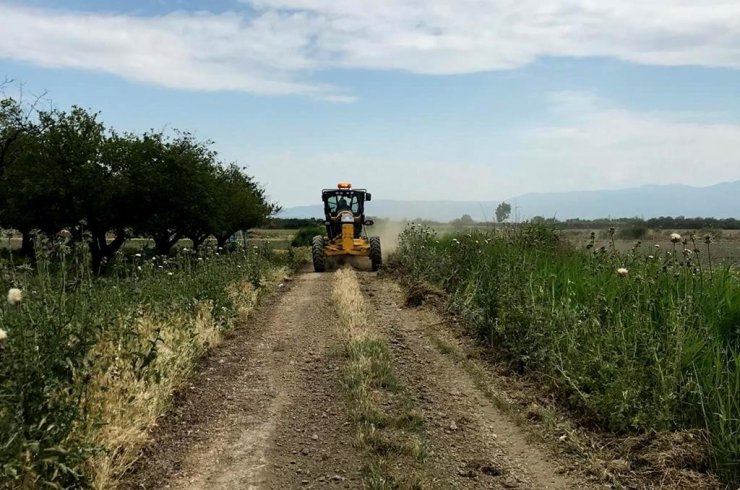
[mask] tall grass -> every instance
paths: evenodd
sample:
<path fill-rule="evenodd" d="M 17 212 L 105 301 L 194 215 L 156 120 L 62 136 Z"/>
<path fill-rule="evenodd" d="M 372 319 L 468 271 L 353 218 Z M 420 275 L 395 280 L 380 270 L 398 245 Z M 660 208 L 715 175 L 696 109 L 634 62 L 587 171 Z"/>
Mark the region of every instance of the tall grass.
<path fill-rule="evenodd" d="M 177 385 L 188 375 L 198 357 L 219 341 L 221 333 L 250 311 L 261 291 L 270 284 L 284 262 L 268 251 L 250 248 L 227 254 L 211 248 L 196 255 L 186 250 L 174 258 L 150 257 L 132 250 L 127 260 L 120 260 L 109 277 L 90 278 L 84 249 L 70 248 L 60 239 L 46 244 L 36 265 L 18 265 L 10 254 L 2 262 L 2 285 L 10 297 L 0 308 L 0 329 L 8 336 L 0 342 L 0 487 L 27 488 L 110 487 L 135 458 L 156 418 L 164 412 Z"/>
<path fill-rule="evenodd" d="M 479 338 L 494 347 L 515 369 L 534 373 L 585 421 L 616 432 L 705 428 L 710 438 L 714 468 L 729 481 L 740 479 L 740 282 L 737 268 L 710 265 L 711 245 L 691 238 L 667 237 L 665 245 L 645 253 L 639 242 L 627 253 L 619 253 L 614 246 L 613 229 L 602 247 L 594 237 L 586 249 L 575 249 L 561 242 L 552 230 L 534 225 L 491 232 L 438 237 L 427 228 L 412 225 L 401 235 L 397 258 L 413 280 L 433 283 L 449 292 L 451 306 L 465 316 Z"/>

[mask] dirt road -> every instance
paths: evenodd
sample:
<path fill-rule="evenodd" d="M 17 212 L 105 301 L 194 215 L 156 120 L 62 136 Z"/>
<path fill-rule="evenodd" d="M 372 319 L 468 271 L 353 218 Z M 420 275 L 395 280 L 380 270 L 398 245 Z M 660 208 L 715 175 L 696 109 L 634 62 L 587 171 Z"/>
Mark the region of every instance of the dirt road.
<path fill-rule="evenodd" d="M 368 448 L 359 441 L 346 400 L 341 374 L 345 360 L 342 351 L 342 334 L 332 295 L 334 273 L 299 273 L 261 307 L 248 323 L 233 331 L 205 361 L 194 379 L 177 396 L 173 407 L 153 435 L 153 443 L 123 482 L 123 488 L 223 489 L 362 488 L 368 484 Z M 432 309 L 404 307 L 404 296 L 395 282 L 365 271 L 357 275 L 372 327 L 390 346 L 393 371 L 420 417 L 425 449 L 414 470 L 422 473 L 422 488 L 506 488 L 567 489 L 588 487 L 585 479 L 558 458 L 553 447 L 538 445 L 479 388 L 480 381 L 454 357 L 453 338 L 442 339 L 443 321 Z M 381 455 L 393 464 L 392 454 Z"/>

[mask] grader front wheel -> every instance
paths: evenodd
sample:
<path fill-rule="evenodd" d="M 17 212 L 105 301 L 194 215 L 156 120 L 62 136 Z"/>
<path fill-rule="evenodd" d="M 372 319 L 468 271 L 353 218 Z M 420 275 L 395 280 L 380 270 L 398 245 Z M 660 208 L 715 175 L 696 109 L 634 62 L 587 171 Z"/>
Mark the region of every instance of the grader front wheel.
<path fill-rule="evenodd" d="M 369 237 L 370 252 L 370 256 L 372 267 L 372 271 L 378 271 L 382 264 L 382 255 L 380 237 Z"/>
<path fill-rule="evenodd" d="M 324 247 L 325 241 L 324 237 L 319 235 L 314 237 L 312 241 L 312 254 L 313 264 L 315 272 L 325 272 L 325 256 Z"/>

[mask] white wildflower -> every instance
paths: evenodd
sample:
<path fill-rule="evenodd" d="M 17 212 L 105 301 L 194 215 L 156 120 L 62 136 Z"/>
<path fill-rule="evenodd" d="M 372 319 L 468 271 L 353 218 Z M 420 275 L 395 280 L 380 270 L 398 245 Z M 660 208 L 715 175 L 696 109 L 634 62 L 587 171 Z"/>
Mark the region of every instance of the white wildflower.
<path fill-rule="evenodd" d="M 670 238 L 672 243 L 678 243 L 680 240 L 681 242 L 681 235 L 677 233 L 673 232 L 675 233 L 671 233 Z"/>
<path fill-rule="evenodd" d="M 8 303 L 12 305 L 19 303 L 23 300 L 23 293 L 21 289 L 15 288 L 10 288 L 8 292 L 7 299 Z"/>
<path fill-rule="evenodd" d="M 137 270 L 140 271 L 142 271 L 142 267 L 141 266 L 137 266 Z"/>
<path fill-rule="evenodd" d="M 7 332 L 2 329 L 0 329 L 0 341 L 7 339 Z"/>
<path fill-rule="evenodd" d="M 140 253 L 136 253 L 135 256 L 137 258 L 141 258 L 142 256 L 142 254 Z"/>
<path fill-rule="evenodd" d="M 168 272 L 167 275 L 169 276 L 173 276 L 173 272 Z"/>
<path fill-rule="evenodd" d="M 199 261 L 203 261 L 203 258 L 202 257 L 198 257 L 197 261 L 198 260 Z"/>
<path fill-rule="evenodd" d="M 628 271 L 626 268 L 622 267 L 623 268 L 618 268 L 617 271 L 616 270 L 618 276 L 623 277 L 627 276 L 628 272 Z"/>

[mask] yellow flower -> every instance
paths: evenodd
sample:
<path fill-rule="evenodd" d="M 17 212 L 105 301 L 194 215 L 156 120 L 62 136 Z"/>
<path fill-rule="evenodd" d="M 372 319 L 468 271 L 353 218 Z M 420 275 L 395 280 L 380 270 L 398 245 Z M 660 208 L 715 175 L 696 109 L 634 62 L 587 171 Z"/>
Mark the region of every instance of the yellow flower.
<path fill-rule="evenodd" d="M 10 288 L 8 292 L 7 299 L 8 303 L 12 305 L 16 304 L 22 301 L 23 297 L 23 291 L 17 288 Z"/>

